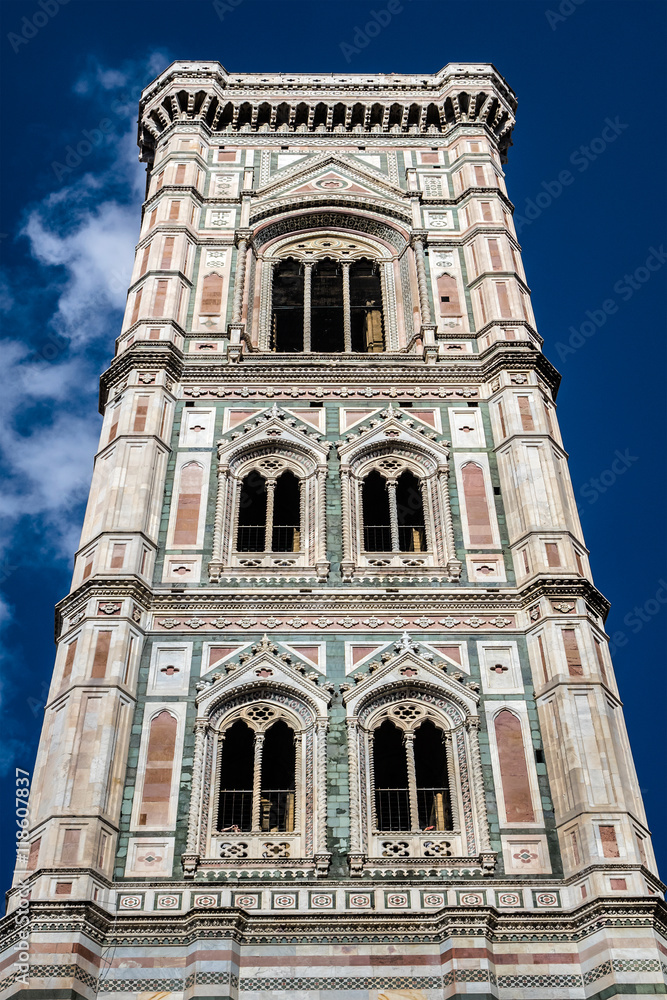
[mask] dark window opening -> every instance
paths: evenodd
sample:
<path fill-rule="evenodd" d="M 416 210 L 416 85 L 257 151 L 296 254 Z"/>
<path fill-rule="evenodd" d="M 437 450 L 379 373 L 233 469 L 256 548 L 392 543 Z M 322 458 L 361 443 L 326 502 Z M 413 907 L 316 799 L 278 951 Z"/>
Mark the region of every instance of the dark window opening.
<path fill-rule="evenodd" d="M 295 126 L 306 125 L 308 121 L 309 107 L 305 102 L 303 102 L 297 105 L 295 120 Z"/>
<path fill-rule="evenodd" d="M 364 539 L 364 548 L 366 552 L 386 552 L 392 550 L 389 508 L 389 499 L 385 479 L 376 471 L 372 471 L 366 478 L 362 485 L 362 508 Z"/>
<path fill-rule="evenodd" d="M 384 346 L 381 284 L 378 268 L 372 260 L 363 259 L 354 263 L 350 269 L 350 292 L 352 351 L 362 353 L 376 353 L 384 351 Z"/>
<path fill-rule="evenodd" d="M 265 532 L 267 505 L 266 483 L 261 474 L 256 471 L 252 471 L 244 478 L 241 489 L 237 543 L 237 551 L 264 552 L 265 542 Z"/>
<path fill-rule="evenodd" d="M 290 551 L 295 552 L 300 551 L 300 484 L 296 476 L 289 470 L 282 473 L 276 483 L 274 498 L 274 507 L 272 537 L 272 552 Z"/>
<path fill-rule="evenodd" d="M 284 102 L 278 105 L 276 116 L 276 126 L 286 125 L 289 121 L 290 107 L 288 103 Z M 290 147 L 281 147 L 283 149 Z"/>
<path fill-rule="evenodd" d="M 407 764 L 402 732 L 392 723 L 386 720 L 375 732 L 373 746 L 375 781 L 376 814 L 378 831 L 406 831 L 411 829 L 410 818 Z"/>
<path fill-rule="evenodd" d="M 260 829 L 264 832 L 289 832 L 294 830 L 295 808 L 295 749 L 293 732 L 284 722 L 280 721 L 273 724 L 266 733 L 262 756 L 260 809 Z"/>
<path fill-rule="evenodd" d="M 298 261 L 288 259 L 281 262 L 274 270 L 273 283 L 272 320 L 273 344 L 275 352 L 300 352 L 303 348 L 304 304 L 304 288 L 303 269 Z"/>
<path fill-rule="evenodd" d="M 410 471 L 404 471 L 398 479 L 396 494 L 400 551 L 420 552 L 427 550 L 422 498 L 419 481 Z"/>
<path fill-rule="evenodd" d="M 346 107 L 344 103 L 337 103 L 334 107 L 332 122 L 333 126 L 341 125 L 345 124 Z"/>
<path fill-rule="evenodd" d="M 218 831 L 249 832 L 252 827 L 252 805 L 254 742 L 253 732 L 245 722 L 239 720 L 226 732 L 222 750 L 221 771 L 221 780 L 218 815 Z"/>
<path fill-rule="evenodd" d="M 342 352 L 344 348 L 343 307 L 343 286 L 342 269 L 335 261 L 326 259 L 317 263 L 313 269 L 311 296 L 311 346 L 313 351 L 324 352 Z"/>
<path fill-rule="evenodd" d="M 392 543 L 389 493 L 386 481 L 376 470 L 367 476 L 362 485 L 362 508 L 364 547 L 365 552 L 391 552 L 393 548 Z M 423 552 L 428 550 L 425 526 L 422 497 L 419 480 L 410 472 L 404 471 L 398 479 L 396 489 L 396 509 L 398 529 L 398 552 Z"/>
<path fill-rule="evenodd" d="M 344 329 L 343 270 L 339 262 L 326 258 L 313 264 L 311 275 L 310 308 L 310 349 L 317 352 L 339 353 L 345 350 Z M 378 267 L 372 260 L 364 258 L 351 264 L 349 273 L 351 350 L 360 353 L 376 353 L 384 351 L 385 347 L 381 283 Z M 303 264 L 288 258 L 275 266 L 273 277 L 272 306 L 272 347 L 278 353 L 296 353 L 304 350 L 304 319 L 305 301 Z"/>
<path fill-rule="evenodd" d="M 453 829 L 451 810 L 450 791 L 448 785 L 447 765 L 443 733 L 427 720 L 417 730 L 414 743 L 415 769 L 416 776 L 419 828 L 424 831 L 439 831 Z"/>

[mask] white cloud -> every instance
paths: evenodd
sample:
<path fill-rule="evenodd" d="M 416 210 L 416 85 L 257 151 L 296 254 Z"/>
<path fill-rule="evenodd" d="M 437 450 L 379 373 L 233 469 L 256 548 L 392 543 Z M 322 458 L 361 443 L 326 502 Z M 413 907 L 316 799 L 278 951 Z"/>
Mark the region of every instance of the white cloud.
<path fill-rule="evenodd" d="M 80 212 L 79 224 L 63 235 L 49 218 L 48 206 L 40 206 L 30 213 L 24 231 L 29 240 L 33 258 L 47 267 L 59 266 L 67 269 L 67 277 L 51 324 L 58 333 L 68 337 L 74 346 L 109 333 L 108 308 L 119 310 L 123 308 L 134 256 L 134 243 L 138 235 L 137 206 L 120 204 L 116 201 L 107 201 L 94 210 L 85 209 Z"/>
<path fill-rule="evenodd" d="M 98 368 L 113 356 L 115 339 L 119 332 L 138 235 L 146 168 L 138 162 L 135 125 L 128 115 L 124 133 L 106 147 L 113 157 L 102 169 L 70 172 L 67 184 L 27 208 L 21 235 L 27 240 L 31 269 L 14 270 L 14 287 L 0 280 L 0 310 L 14 306 L 14 335 L 0 344 L 0 353 L 5 391 L 0 396 L 0 418 L 3 422 L 0 450 L 5 485 L 0 500 L 0 516 L 5 535 L 22 531 L 22 518 L 30 518 L 30 534 L 42 557 L 69 560 L 78 543 L 83 502 L 87 494 L 99 432 L 96 404 Z M 99 100 L 98 114 L 109 105 L 109 93 L 124 87 L 121 102 L 145 86 L 168 60 L 156 52 L 142 65 L 128 63 L 116 69 L 95 64 L 75 85 L 75 92 Z M 27 313 L 50 302 L 51 315 L 32 317 L 32 328 L 41 330 L 36 349 L 21 342 Z"/>

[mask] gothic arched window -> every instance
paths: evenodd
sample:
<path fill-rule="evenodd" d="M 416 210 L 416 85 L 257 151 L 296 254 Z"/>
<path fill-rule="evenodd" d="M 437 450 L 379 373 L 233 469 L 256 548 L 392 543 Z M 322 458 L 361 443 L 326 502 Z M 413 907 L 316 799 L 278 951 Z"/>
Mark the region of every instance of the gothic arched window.
<path fill-rule="evenodd" d="M 252 820 L 254 734 L 245 721 L 239 719 L 227 731 L 223 745 L 221 764 L 221 778 L 218 815 L 218 831 L 238 830 L 243 832 L 252 830 Z"/>
<path fill-rule="evenodd" d="M 242 481 L 237 536 L 237 552 L 299 552 L 301 541 L 300 510 L 300 481 L 290 470 L 286 470 L 275 480 L 266 478 L 256 470 L 252 470 Z"/>
<path fill-rule="evenodd" d="M 428 719 L 417 730 L 414 743 L 415 773 L 418 809 L 419 828 L 423 831 L 435 830 L 440 831 L 453 829 L 450 794 L 447 770 L 447 764 L 443 733 Z"/>
<path fill-rule="evenodd" d="M 265 547 L 267 500 L 266 480 L 257 470 L 253 470 L 242 480 L 239 510 L 237 540 L 237 551 L 264 551 Z"/>
<path fill-rule="evenodd" d="M 266 572 L 297 573 L 302 576 L 325 577 L 328 571 L 326 517 L 327 444 L 323 442 L 324 434 L 314 432 L 312 420 L 300 424 L 292 413 L 273 407 L 255 420 L 253 431 L 241 435 L 235 432 L 228 442 L 220 442 L 218 454 L 218 488 L 213 538 L 213 557 L 209 565 L 209 580 L 219 580 L 222 572 L 234 572 L 240 568 L 255 575 Z"/>
<path fill-rule="evenodd" d="M 294 733 L 284 721 L 278 720 L 265 732 L 253 731 L 245 720 L 236 721 L 225 733 L 222 747 L 218 809 L 218 832 L 292 832 L 295 827 L 295 785 L 296 763 Z"/>
<path fill-rule="evenodd" d="M 390 518 L 390 507 L 386 481 L 377 471 L 373 469 L 365 479 L 362 486 L 362 498 L 364 549 L 368 552 L 392 551 Z"/>
<path fill-rule="evenodd" d="M 409 802 L 408 772 L 402 733 L 391 721 L 385 720 L 375 733 L 373 747 L 375 770 L 375 804 L 378 829 L 382 831 L 403 830 L 411 830 Z"/>
<path fill-rule="evenodd" d="M 365 552 L 425 552 L 428 548 L 420 483 L 416 476 L 408 470 L 404 470 L 396 479 L 386 479 L 376 470 L 372 470 L 363 481 L 362 490 L 363 540 Z"/>
<path fill-rule="evenodd" d="M 453 828 L 448 772 L 443 732 L 427 719 L 414 731 L 403 732 L 388 718 L 374 733 L 373 752 L 375 783 L 375 805 L 377 828 L 380 832 L 403 831 L 447 831 Z"/>
<path fill-rule="evenodd" d="M 270 727 L 266 733 L 262 756 L 260 802 L 260 827 L 263 832 L 290 832 L 294 830 L 295 822 L 295 748 L 294 733 L 284 721 L 279 720 Z"/>
<path fill-rule="evenodd" d="M 303 350 L 304 322 L 304 274 L 303 267 L 297 260 L 287 259 L 279 262 L 273 272 L 273 312 L 272 323 L 273 347 L 276 352 L 294 353 Z"/>

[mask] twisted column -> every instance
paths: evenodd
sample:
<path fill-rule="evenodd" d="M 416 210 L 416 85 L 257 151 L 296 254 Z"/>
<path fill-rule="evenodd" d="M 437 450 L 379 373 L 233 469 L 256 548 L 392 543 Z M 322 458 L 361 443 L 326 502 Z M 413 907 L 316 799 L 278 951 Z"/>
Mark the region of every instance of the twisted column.
<path fill-rule="evenodd" d="M 424 252 L 424 247 L 425 237 L 420 235 L 413 237 L 413 244 L 417 274 L 421 315 L 423 325 L 430 325 L 432 322 L 426 276 L 426 272 Z"/>
<path fill-rule="evenodd" d="M 350 523 L 352 520 L 351 497 L 350 492 L 351 488 L 350 477 L 350 473 L 348 469 L 341 468 L 340 476 L 341 482 L 342 508 L 342 522 L 341 526 L 342 546 L 342 555 L 341 570 L 344 577 L 351 576 L 354 568 L 354 564 L 352 556 L 352 543 L 350 531 Z"/>
<path fill-rule="evenodd" d="M 252 832 L 257 833 L 261 832 L 260 824 L 261 822 L 261 779 L 263 748 L 265 737 L 264 733 L 256 732 L 254 739 L 254 757 L 253 780 L 252 817 Z"/>
<path fill-rule="evenodd" d="M 400 552 L 400 543 L 396 494 L 397 488 L 397 482 L 394 480 L 388 480 L 387 485 L 389 504 L 389 508 L 391 543 L 392 552 Z"/>
<path fill-rule="evenodd" d="M 211 579 L 219 577 L 222 567 L 222 548 L 224 532 L 224 521 L 227 505 L 228 483 L 228 466 L 219 464 L 217 472 L 217 492 L 214 519 L 214 530 L 211 562 L 209 566 L 209 575 Z"/>
<path fill-rule="evenodd" d="M 241 321 L 246 269 L 246 264 L 248 241 L 244 236 L 238 239 L 237 248 L 237 262 L 232 313 L 232 322 L 237 323 Z"/>
<path fill-rule="evenodd" d="M 414 753 L 414 748 L 415 732 L 406 732 L 404 735 L 404 743 L 406 751 L 406 755 L 408 782 L 410 821 L 411 831 L 416 833 L 420 832 L 415 762 Z"/>
<path fill-rule="evenodd" d="M 456 548 L 448 482 L 449 468 L 445 470 L 440 470 L 438 474 L 438 483 L 441 506 L 443 512 L 446 548 L 447 568 L 453 578 L 459 578 L 461 571 L 461 564 L 456 555 Z"/>
<path fill-rule="evenodd" d="M 259 349 L 265 351 L 270 349 L 272 313 L 273 274 L 276 261 L 269 259 L 263 259 L 260 287 L 259 347 Z"/>
<path fill-rule="evenodd" d="M 311 301 L 312 279 L 312 273 L 314 262 L 304 262 L 304 306 L 303 329 L 303 352 L 311 352 Z"/>
<path fill-rule="evenodd" d="M 295 791 L 294 814 L 294 823 L 293 830 L 302 833 L 301 826 L 301 802 L 302 788 L 304 733 L 300 731 L 294 734 L 295 758 Z"/>
<path fill-rule="evenodd" d="M 426 551 L 432 551 L 435 555 L 435 526 L 430 503 L 429 485 L 426 478 L 420 478 L 419 482 L 422 504 L 422 516 L 423 514 Z"/>
<path fill-rule="evenodd" d="M 448 780 L 452 826 L 453 830 L 459 830 L 459 820 L 458 797 L 456 793 L 457 784 L 456 779 L 456 772 L 453 755 L 453 741 L 451 732 L 445 731 L 444 735 L 445 753 Z"/>
<path fill-rule="evenodd" d="M 326 852 L 327 847 L 327 737 L 328 723 L 326 719 L 318 719 L 316 728 L 317 748 L 317 773 L 316 806 L 317 829 L 316 836 L 316 853 L 321 854 Z"/>
<path fill-rule="evenodd" d="M 201 803 L 204 763 L 208 730 L 208 721 L 199 719 L 195 723 L 195 735 L 190 804 L 185 855 L 196 855 L 198 851 L 199 836 L 201 827 Z"/>
<path fill-rule="evenodd" d="M 343 293 L 343 311 L 344 333 L 344 351 L 349 354 L 352 350 L 351 333 L 351 312 L 350 289 L 350 275 L 351 261 L 342 261 Z"/>
<path fill-rule="evenodd" d="M 347 731 L 348 757 L 348 773 L 350 804 L 350 854 L 358 854 L 361 850 L 361 831 L 359 769 L 358 736 L 358 728 L 357 719 L 346 719 Z"/>
<path fill-rule="evenodd" d="M 483 777 L 478 735 L 480 723 L 479 717 L 475 716 L 468 719 L 465 724 L 468 738 L 469 756 L 471 768 L 471 781 L 477 816 L 479 835 L 479 846 L 480 852 L 487 852 L 491 850 L 485 796 L 483 782 Z"/>
<path fill-rule="evenodd" d="M 326 517 L 326 493 L 327 467 L 318 470 L 317 475 L 317 516 L 316 527 L 317 535 L 316 540 L 317 564 L 323 564 L 327 562 Z"/>
<path fill-rule="evenodd" d="M 264 553 L 272 552 L 272 543 L 273 525 L 275 496 L 276 480 L 266 480 L 266 489 L 267 493 L 266 504 L 265 534 Z"/>

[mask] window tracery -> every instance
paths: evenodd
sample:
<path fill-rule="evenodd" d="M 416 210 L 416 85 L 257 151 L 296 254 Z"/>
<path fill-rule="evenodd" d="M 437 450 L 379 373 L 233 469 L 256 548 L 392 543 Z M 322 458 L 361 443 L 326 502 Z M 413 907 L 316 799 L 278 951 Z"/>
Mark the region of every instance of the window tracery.
<path fill-rule="evenodd" d="M 296 573 L 324 577 L 329 573 L 326 552 L 326 486 L 328 443 L 319 441 L 321 435 L 309 428 L 298 425 L 296 420 L 276 406 L 262 414 L 254 422 L 233 433 L 230 441 L 220 442 L 218 456 L 218 491 L 214 529 L 213 557 L 208 569 L 211 581 L 218 581 L 223 573 L 241 569 L 251 574 L 271 572 L 281 575 Z"/>
<path fill-rule="evenodd" d="M 493 870 L 494 859 L 490 846 L 478 737 L 477 694 L 448 676 L 445 669 L 414 652 L 413 644 L 399 643 L 381 666 L 344 694 L 347 717 L 350 782 L 350 865 L 352 872 L 383 868 L 399 857 L 402 864 L 421 863 L 425 857 L 438 866 L 453 863 L 447 859 L 469 859 L 466 863 L 483 871 Z"/>
<path fill-rule="evenodd" d="M 262 255 L 262 277 L 260 293 L 260 350 L 272 350 L 280 353 L 317 352 L 375 353 L 398 348 L 393 264 L 396 254 L 380 243 L 355 233 L 348 236 L 326 230 L 315 235 L 301 233 L 279 241 Z"/>
<path fill-rule="evenodd" d="M 266 637 L 247 654 L 239 656 L 240 663 L 227 664 L 225 673 L 199 682 L 187 848 L 182 860 L 186 874 L 193 875 L 199 869 L 243 869 L 263 863 L 275 864 L 278 858 L 283 868 L 308 866 L 325 875 L 329 861 L 326 842 L 327 707 L 331 697 L 299 673 L 288 657 L 277 657 L 278 648 Z"/>
<path fill-rule="evenodd" d="M 343 512 L 343 557 L 341 568 L 345 578 L 400 574 L 418 568 L 432 576 L 457 580 L 462 566 L 456 556 L 448 483 L 449 457 L 446 445 L 424 439 L 425 435 L 390 406 L 358 432 L 348 434 L 345 442 L 339 442 Z"/>

